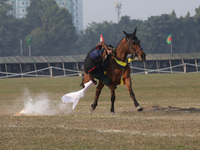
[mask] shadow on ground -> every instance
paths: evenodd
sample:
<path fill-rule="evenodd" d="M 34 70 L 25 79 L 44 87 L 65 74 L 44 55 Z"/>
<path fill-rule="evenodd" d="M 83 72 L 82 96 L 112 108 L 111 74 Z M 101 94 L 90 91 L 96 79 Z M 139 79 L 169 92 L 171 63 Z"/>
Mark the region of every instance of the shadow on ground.
<path fill-rule="evenodd" d="M 198 108 L 191 107 L 189 108 L 173 107 L 172 106 L 164 107 L 157 105 L 155 106 L 150 106 L 144 107 L 144 111 L 168 111 L 166 112 L 175 111 L 179 111 L 194 112 L 200 112 L 200 109 Z"/>

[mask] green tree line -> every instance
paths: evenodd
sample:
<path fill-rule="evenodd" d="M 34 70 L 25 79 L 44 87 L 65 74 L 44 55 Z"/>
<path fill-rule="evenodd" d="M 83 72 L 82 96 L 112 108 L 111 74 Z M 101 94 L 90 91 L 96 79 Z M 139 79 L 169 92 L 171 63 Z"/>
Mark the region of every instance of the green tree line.
<path fill-rule="evenodd" d="M 200 6 L 195 9 L 196 13 L 193 17 L 189 13 L 183 17 L 177 18 L 175 11 L 170 14 L 163 14 L 159 16 L 153 16 L 148 18 L 148 20 L 138 20 L 132 19 L 128 16 L 122 16 L 118 23 L 109 22 L 105 21 L 101 23 L 91 22 L 84 31 L 77 33 L 72 21 L 72 16 L 67 9 L 58 7 L 57 3 L 53 0 L 31 0 L 31 4 L 27 9 L 27 14 L 25 18 L 21 19 L 17 19 L 13 16 L 9 14 L 12 9 L 12 5 L 9 5 L 8 0 L 0 0 L 0 56 L 16 56 L 22 54 L 20 53 L 21 47 L 23 50 L 23 55 L 28 57 L 28 46 L 27 39 L 31 38 L 31 46 L 32 56 L 51 56 L 85 54 L 89 51 L 99 42 L 100 34 L 102 34 L 107 44 L 111 44 L 116 47 L 120 40 L 124 37 L 123 30 L 127 32 L 132 32 L 136 26 L 138 29 L 137 35 L 141 42 L 142 49 L 148 54 L 153 53 L 170 53 L 170 45 L 167 44 L 166 40 L 169 34 L 172 34 L 173 52 L 176 53 L 185 53 L 200 52 Z M 19 41 L 23 41 L 21 45 Z"/>

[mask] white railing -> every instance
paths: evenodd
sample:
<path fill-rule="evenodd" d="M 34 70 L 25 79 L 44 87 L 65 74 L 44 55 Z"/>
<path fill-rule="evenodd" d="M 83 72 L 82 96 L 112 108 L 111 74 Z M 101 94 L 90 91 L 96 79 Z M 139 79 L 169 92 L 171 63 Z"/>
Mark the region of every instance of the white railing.
<path fill-rule="evenodd" d="M 196 73 L 200 71 L 200 65 L 196 64 L 184 63 L 181 64 L 169 67 L 156 69 L 141 68 L 135 67 L 130 66 L 130 68 L 131 68 L 133 72 L 132 74 L 142 74 L 157 73 L 186 73 L 188 72 L 192 73 Z M 195 67 L 195 69 L 192 69 L 196 71 L 187 71 L 188 68 L 192 68 L 190 67 Z M 134 73 L 134 70 L 137 70 L 137 73 Z M 177 70 L 183 70 L 181 71 L 175 71 Z M 180 69 L 177 69 L 178 68 Z"/>
<path fill-rule="evenodd" d="M 83 71 L 77 70 L 68 69 L 51 66 L 49 67 L 37 70 L 26 72 L 20 73 L 4 72 L 0 72 L 0 79 L 3 78 L 8 78 L 25 77 L 62 77 L 77 76 L 81 76 L 83 73 Z M 181 64 L 169 67 L 156 69 L 141 68 L 135 67 L 130 66 L 133 75 L 137 74 L 141 74 L 158 73 L 187 73 L 188 66 L 189 67 L 195 67 L 195 69 L 191 69 L 196 71 L 188 71 L 191 73 L 198 73 L 200 70 L 200 65 L 198 64 L 183 63 Z M 181 70 L 182 71 L 175 71 L 177 70 Z M 181 66 L 181 69 L 180 68 Z M 178 68 L 180 69 L 177 69 Z"/>
<path fill-rule="evenodd" d="M 1 75 L 0 78 L 6 78 L 23 77 L 64 77 L 75 76 L 79 76 L 84 72 L 70 69 L 65 69 L 57 67 L 51 66 L 49 67 L 48 67 L 41 69 L 28 72 L 18 73 L 4 72 L 0 72 Z M 62 74 L 60 73 L 55 73 L 59 71 L 62 71 L 63 74 L 61 75 L 56 75 L 58 74 Z M 68 74 L 65 73 L 68 72 Z"/>

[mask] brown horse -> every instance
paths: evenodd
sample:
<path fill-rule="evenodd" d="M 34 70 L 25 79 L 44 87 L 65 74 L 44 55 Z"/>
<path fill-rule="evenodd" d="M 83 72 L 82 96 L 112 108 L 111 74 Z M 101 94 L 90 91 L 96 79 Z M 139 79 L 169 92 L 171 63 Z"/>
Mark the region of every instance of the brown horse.
<path fill-rule="evenodd" d="M 114 55 L 109 58 L 108 63 L 106 74 L 109 76 L 112 81 L 112 83 L 110 87 L 111 93 L 111 110 L 110 108 L 111 113 L 115 113 L 114 112 L 115 92 L 116 86 L 120 84 L 121 80 L 123 81 L 127 88 L 130 95 L 134 102 L 135 108 L 136 106 L 137 111 L 142 111 L 143 109 L 139 104 L 136 99 L 132 89 L 132 86 L 130 74 L 130 67 L 127 62 L 127 56 L 128 54 L 132 54 L 134 59 L 136 56 L 140 61 L 144 61 L 146 56 L 146 54 L 145 54 L 140 46 L 140 42 L 136 36 L 136 34 L 137 28 L 135 28 L 134 32 L 130 34 L 128 34 L 124 31 L 122 32 L 126 35 L 125 36 L 119 43 L 115 50 Z M 102 89 L 104 85 L 102 81 L 99 81 L 99 82 L 96 88 L 96 92 L 95 99 L 92 105 L 91 106 L 91 110 L 95 109 L 98 103 L 98 99 Z M 87 83 L 90 79 L 89 77 L 85 72 L 83 78 L 83 83 Z"/>

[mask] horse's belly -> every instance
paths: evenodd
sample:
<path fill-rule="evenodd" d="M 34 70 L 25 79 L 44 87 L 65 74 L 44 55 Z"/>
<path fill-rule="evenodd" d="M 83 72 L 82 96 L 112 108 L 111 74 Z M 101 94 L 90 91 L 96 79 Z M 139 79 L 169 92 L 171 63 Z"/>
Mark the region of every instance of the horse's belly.
<path fill-rule="evenodd" d="M 117 85 L 120 84 L 121 78 L 121 76 L 119 75 L 113 75 L 115 76 L 111 76 L 111 79 L 113 83 Z"/>

